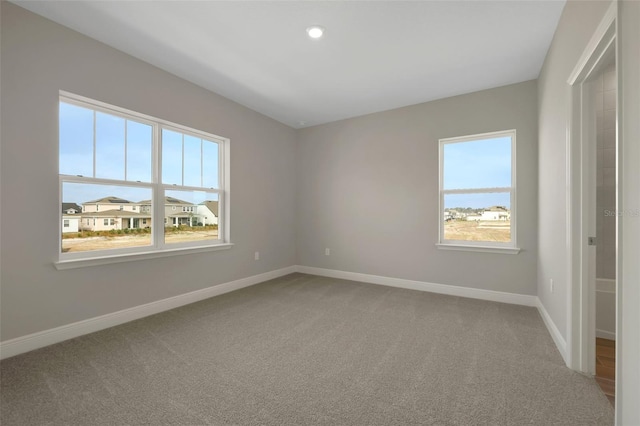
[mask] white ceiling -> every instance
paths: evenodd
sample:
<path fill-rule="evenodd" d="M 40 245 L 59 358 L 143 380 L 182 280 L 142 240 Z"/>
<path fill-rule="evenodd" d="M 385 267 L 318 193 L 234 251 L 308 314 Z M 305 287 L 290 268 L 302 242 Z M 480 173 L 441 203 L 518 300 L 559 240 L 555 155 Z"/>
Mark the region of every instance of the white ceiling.
<path fill-rule="evenodd" d="M 15 1 L 21 6 L 231 99 L 288 125 L 298 128 L 424 102 L 537 78 L 564 5 L 564 0 L 504 1 L 273 1 Z M 325 38 L 311 40 L 304 30 L 314 23 L 326 28 Z"/>

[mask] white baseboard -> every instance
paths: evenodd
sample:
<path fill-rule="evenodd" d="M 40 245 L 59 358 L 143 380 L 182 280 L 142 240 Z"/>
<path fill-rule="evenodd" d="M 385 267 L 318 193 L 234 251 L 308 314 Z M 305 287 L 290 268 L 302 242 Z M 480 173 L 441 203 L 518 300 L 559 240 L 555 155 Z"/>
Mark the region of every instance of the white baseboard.
<path fill-rule="evenodd" d="M 548 330 L 563 359 L 566 364 L 566 342 L 537 296 L 463 287 L 379 276 L 366 274 L 304 266 L 296 266 L 297 272 L 333 278 L 343 279 L 414 290 L 492 301 L 520 305 L 535 307 L 539 310 L 544 323 Z"/>
<path fill-rule="evenodd" d="M 567 357 L 567 344 L 565 340 L 562 336 L 560 332 L 551 318 L 549 314 L 539 298 L 535 298 L 537 299 L 537 307 L 540 314 L 550 334 L 566 365 L 569 365 Z"/>
<path fill-rule="evenodd" d="M 320 276 L 363 282 L 368 283 L 435 293 L 470 298 L 534 307 L 537 306 L 537 296 L 487 290 L 417 281 L 351 272 L 303 266 L 297 266 L 297 272 Z"/>
<path fill-rule="evenodd" d="M 192 303 L 206 299 L 296 272 L 296 266 L 284 268 L 221 284 L 172 297 L 85 320 L 8 340 L 0 343 L 0 359 L 6 358 L 84 335 L 145 317 Z"/>
<path fill-rule="evenodd" d="M 616 334 L 617 333 L 608 331 L 597 329 L 596 329 L 596 337 L 611 340 L 616 340 Z"/>
<path fill-rule="evenodd" d="M 128 322 L 256 284 L 296 272 L 401 288 L 520 305 L 537 307 L 551 335 L 563 358 L 566 359 L 566 343 L 545 309 L 536 296 L 454 286 L 350 272 L 303 266 L 293 266 L 217 285 L 203 289 L 96 317 L 5 341 L 0 343 L 0 359 L 6 358 Z"/>

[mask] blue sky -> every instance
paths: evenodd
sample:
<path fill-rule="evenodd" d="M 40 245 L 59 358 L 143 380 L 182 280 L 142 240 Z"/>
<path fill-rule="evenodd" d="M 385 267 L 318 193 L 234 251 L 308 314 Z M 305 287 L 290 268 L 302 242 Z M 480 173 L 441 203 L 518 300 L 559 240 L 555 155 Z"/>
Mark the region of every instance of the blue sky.
<path fill-rule="evenodd" d="M 152 182 L 152 126 L 109 114 L 93 110 L 62 102 L 60 106 L 60 174 L 89 176 L 94 176 L 94 130 L 95 134 L 95 177 L 109 179 L 138 182 Z M 495 187 L 509 187 L 511 183 L 511 137 L 501 137 L 476 141 L 444 144 L 444 189 L 471 189 Z M 166 129 L 162 129 L 162 183 L 167 184 L 208 187 L 218 187 L 218 147 L 216 143 Z M 108 196 L 114 196 L 137 202 L 151 197 L 151 190 L 121 186 L 72 184 L 63 185 L 63 201 L 79 203 Z M 498 204 L 510 208 L 510 198 L 508 193 L 485 193 L 481 194 L 450 194 L 445 196 L 445 208 L 465 207 L 483 208 Z M 203 201 L 201 192 L 182 192 L 172 196 L 195 203 Z M 210 172 L 202 174 L 203 169 Z"/>
<path fill-rule="evenodd" d="M 506 136 L 496 138 L 474 141 L 444 144 L 444 152 L 443 189 L 470 189 L 504 187 L 511 187 L 511 137 Z M 482 208 L 498 205 L 510 208 L 510 193 L 483 193 L 481 194 L 451 194 L 445 195 L 445 208 L 465 207 Z"/>
<path fill-rule="evenodd" d="M 137 182 L 152 182 L 152 126 L 101 112 L 95 112 L 90 109 L 66 103 L 60 101 L 60 174 L 94 177 L 94 130 L 95 132 L 95 177 L 101 178 Z M 218 186 L 218 143 L 164 129 L 162 133 L 163 155 L 163 183 L 210 188 Z M 109 185 L 95 185 L 64 183 L 63 188 L 63 201 L 80 203 L 109 196 L 114 196 L 136 202 L 151 198 L 151 191 L 146 189 Z M 175 195 L 171 195 L 189 202 L 198 203 L 205 200 L 203 191 L 181 191 Z M 205 199 L 213 200 L 218 195 L 210 194 Z M 166 191 L 168 195 L 176 191 Z"/>

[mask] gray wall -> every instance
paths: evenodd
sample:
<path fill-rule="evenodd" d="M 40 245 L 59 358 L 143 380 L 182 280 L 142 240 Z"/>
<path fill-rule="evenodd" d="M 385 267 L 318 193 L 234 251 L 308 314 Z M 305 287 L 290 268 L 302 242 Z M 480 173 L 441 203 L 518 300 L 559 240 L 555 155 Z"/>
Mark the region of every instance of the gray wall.
<path fill-rule="evenodd" d="M 539 200 L 538 241 L 539 247 L 538 270 L 538 296 L 562 335 L 567 339 L 567 314 L 568 298 L 566 243 L 566 161 L 569 90 L 567 81 L 579 58 L 610 4 L 610 1 L 568 1 L 565 7 L 538 81 L 539 119 Z M 554 293 L 550 292 L 549 278 L 554 280 Z"/>
<path fill-rule="evenodd" d="M 295 264 L 295 131 L 253 111 L 7 2 L 2 2 L 1 51 L 2 128 L 1 177 L 2 204 L 1 209 L 1 341 L 245 277 Z M 231 236 L 235 246 L 230 250 L 62 271 L 55 270 L 53 264 L 58 252 L 58 182 L 57 113 L 59 90 L 64 90 L 223 136 L 231 139 Z M 254 250 L 261 251 L 261 260 L 253 261 Z"/>
<path fill-rule="evenodd" d="M 297 150 L 297 242 L 298 264 L 308 266 L 530 295 L 536 295 L 537 221 L 537 106 L 536 81 L 522 83 L 436 101 L 299 130 Z M 437 250 L 435 244 L 438 240 L 438 139 L 509 129 L 517 129 L 517 235 L 522 252 L 516 255 Z M 331 248 L 331 256 L 325 256 L 324 248 Z"/>

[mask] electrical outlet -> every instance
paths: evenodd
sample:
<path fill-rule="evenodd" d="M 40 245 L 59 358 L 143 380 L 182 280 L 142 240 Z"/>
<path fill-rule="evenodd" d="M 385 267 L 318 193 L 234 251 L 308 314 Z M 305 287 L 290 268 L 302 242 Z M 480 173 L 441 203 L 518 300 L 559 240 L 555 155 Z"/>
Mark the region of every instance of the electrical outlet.
<path fill-rule="evenodd" d="M 550 292 L 553 293 L 554 291 L 554 282 L 552 278 L 549 279 L 550 287 Z"/>
<path fill-rule="evenodd" d="M 330 255 L 330 248 L 325 248 L 325 255 L 328 256 Z"/>
<path fill-rule="evenodd" d="M 254 255 L 255 260 L 259 260 L 260 258 L 260 254 L 257 250 Z"/>

